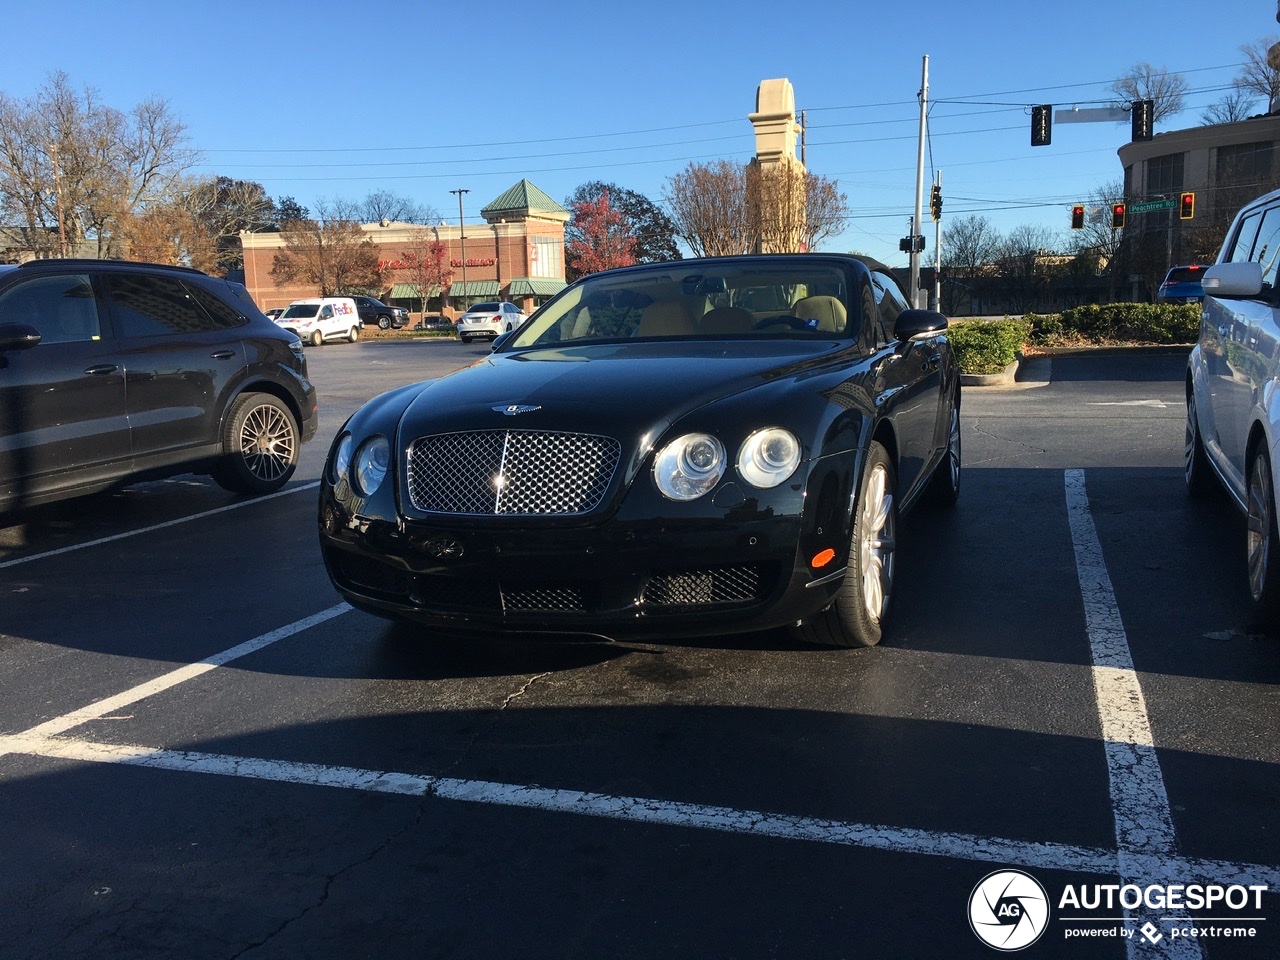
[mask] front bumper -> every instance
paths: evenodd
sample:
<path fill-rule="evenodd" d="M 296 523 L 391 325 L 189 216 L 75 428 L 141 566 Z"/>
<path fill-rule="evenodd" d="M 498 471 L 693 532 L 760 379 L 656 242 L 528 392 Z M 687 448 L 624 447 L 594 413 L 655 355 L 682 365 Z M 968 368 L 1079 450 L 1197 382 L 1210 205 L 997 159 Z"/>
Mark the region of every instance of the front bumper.
<path fill-rule="evenodd" d="M 490 518 L 444 518 L 430 522 L 368 518 L 358 515 L 359 500 L 345 504 L 325 480 L 320 497 L 320 544 L 331 582 L 348 602 L 365 611 L 453 632 L 584 634 L 611 639 L 660 640 L 768 629 L 794 623 L 829 606 L 841 585 L 845 551 L 818 571 L 804 561 L 842 525 L 833 517 L 804 516 L 804 498 L 796 493 L 792 512 L 746 499 L 729 508 L 678 521 L 620 514 L 594 524 Z"/>

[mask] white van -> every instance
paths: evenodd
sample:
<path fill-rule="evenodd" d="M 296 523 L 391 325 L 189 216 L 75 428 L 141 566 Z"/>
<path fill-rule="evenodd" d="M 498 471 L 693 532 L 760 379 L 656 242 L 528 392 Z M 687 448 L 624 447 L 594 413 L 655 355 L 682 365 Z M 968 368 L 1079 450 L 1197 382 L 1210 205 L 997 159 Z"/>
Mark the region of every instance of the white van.
<path fill-rule="evenodd" d="M 355 301 L 347 296 L 296 300 L 275 320 L 278 325 L 294 333 L 305 343 L 316 346 L 330 340 L 347 340 L 354 343 L 358 338 L 362 324 Z"/>

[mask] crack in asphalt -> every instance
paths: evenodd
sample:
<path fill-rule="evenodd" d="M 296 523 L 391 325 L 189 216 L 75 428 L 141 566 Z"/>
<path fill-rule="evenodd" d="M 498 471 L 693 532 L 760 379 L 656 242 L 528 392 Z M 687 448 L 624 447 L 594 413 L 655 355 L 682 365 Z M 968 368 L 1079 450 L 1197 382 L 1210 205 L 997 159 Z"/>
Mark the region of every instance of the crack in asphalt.
<path fill-rule="evenodd" d="M 276 928 L 263 937 L 231 955 L 230 960 L 236 960 L 269 943 L 305 917 L 324 906 L 334 886 L 342 877 L 358 867 L 371 863 L 407 834 L 417 829 L 425 815 L 427 803 L 438 796 L 437 778 L 432 776 L 417 805 L 415 816 L 401 828 L 388 836 L 364 856 L 348 863 L 325 878 L 323 889 L 318 897 L 291 917 L 282 921 Z M 470 755 L 481 736 L 495 725 L 507 709 L 526 695 L 533 685 L 551 675 L 551 670 L 529 677 L 515 690 L 505 697 L 489 722 L 474 732 L 455 761 L 447 767 L 446 773 L 461 766 Z"/>
<path fill-rule="evenodd" d="M 1004 437 L 986 430 L 980 426 L 980 421 L 976 419 L 968 419 L 965 424 L 969 429 L 983 437 L 1007 445 L 1019 447 L 1028 452 L 1036 454 L 1048 454 L 1047 448 L 1034 446 L 1025 442 Z M 998 458 L 989 458 L 985 460 L 967 462 L 971 465 L 977 463 L 989 463 L 996 462 Z"/>

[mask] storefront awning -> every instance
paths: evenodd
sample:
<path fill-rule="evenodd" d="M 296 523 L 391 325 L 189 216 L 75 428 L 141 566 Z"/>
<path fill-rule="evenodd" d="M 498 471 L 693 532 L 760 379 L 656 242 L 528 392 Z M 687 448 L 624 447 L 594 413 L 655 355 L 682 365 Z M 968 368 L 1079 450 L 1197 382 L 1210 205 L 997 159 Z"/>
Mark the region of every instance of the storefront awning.
<path fill-rule="evenodd" d="M 528 296 L 545 297 L 551 296 L 565 288 L 566 282 L 558 279 L 542 278 L 514 278 L 510 281 L 509 290 L 509 297 Z"/>
<path fill-rule="evenodd" d="M 421 299 L 421 290 L 417 284 L 407 283 L 397 283 L 393 285 L 388 299 L 395 300 L 416 300 Z M 428 290 L 428 299 L 440 296 L 440 287 L 432 285 Z"/>
<path fill-rule="evenodd" d="M 498 280 L 457 281 L 456 279 L 448 289 L 449 298 L 467 297 L 490 298 L 497 298 L 500 290 Z"/>

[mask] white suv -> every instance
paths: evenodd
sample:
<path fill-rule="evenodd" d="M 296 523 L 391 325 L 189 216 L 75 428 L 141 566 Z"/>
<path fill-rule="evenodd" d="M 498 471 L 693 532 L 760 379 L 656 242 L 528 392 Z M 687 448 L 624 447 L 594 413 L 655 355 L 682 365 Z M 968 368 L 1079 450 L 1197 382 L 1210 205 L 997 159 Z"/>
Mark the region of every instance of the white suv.
<path fill-rule="evenodd" d="M 492 340 L 504 333 L 516 329 L 527 317 L 515 304 L 508 302 L 484 302 L 472 306 L 459 320 L 457 326 L 459 337 L 465 344 L 478 337 L 485 337 Z"/>
<path fill-rule="evenodd" d="M 1189 492 L 1198 496 L 1216 487 L 1215 476 L 1246 517 L 1246 543 L 1249 586 L 1259 625 L 1280 625 L 1280 537 L 1277 533 L 1277 477 L 1280 473 L 1280 409 L 1274 387 L 1280 375 L 1280 288 L 1277 281 L 1280 247 L 1280 190 L 1266 195 L 1243 208 L 1233 222 L 1215 264 L 1204 270 L 1201 281 L 1204 294 L 1200 337 L 1190 356 L 1186 387 L 1185 477 Z"/>

